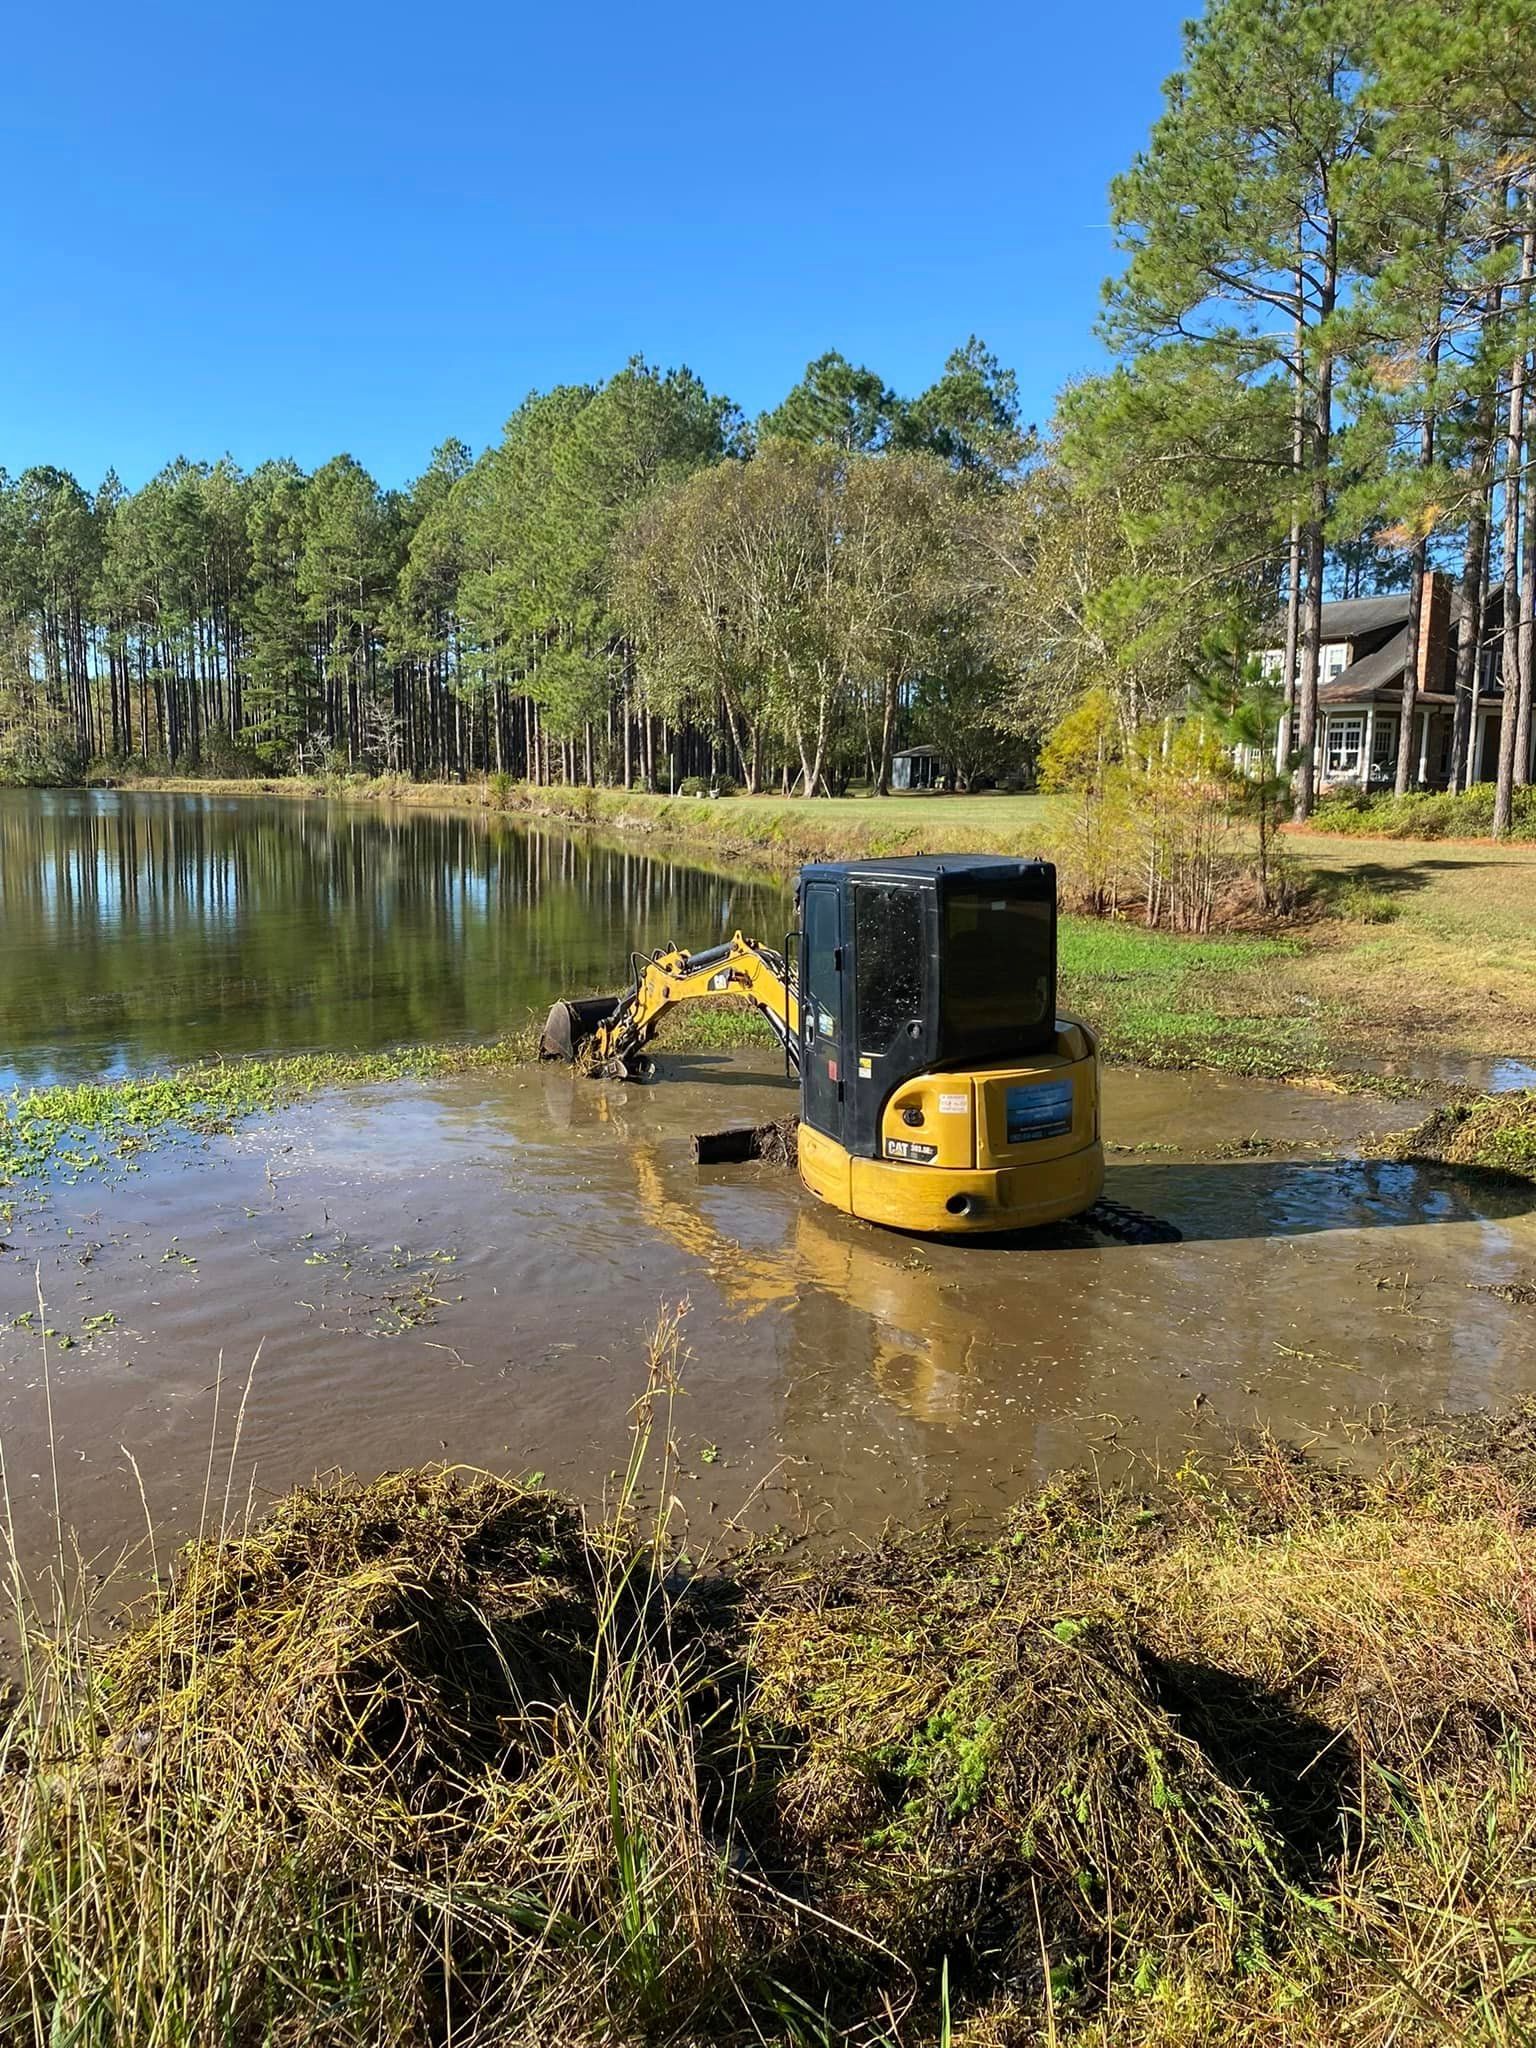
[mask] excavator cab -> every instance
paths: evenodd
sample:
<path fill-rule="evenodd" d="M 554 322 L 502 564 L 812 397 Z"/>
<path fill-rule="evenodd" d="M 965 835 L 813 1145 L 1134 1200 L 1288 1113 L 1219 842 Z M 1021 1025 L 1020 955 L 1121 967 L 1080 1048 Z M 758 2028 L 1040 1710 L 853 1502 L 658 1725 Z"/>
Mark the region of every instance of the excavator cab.
<path fill-rule="evenodd" d="M 1048 862 L 941 855 L 812 865 L 800 878 L 801 1097 L 800 1168 L 808 1187 L 840 1209 L 899 1228 L 946 1232 L 1012 1229 L 1076 1214 L 1094 1204 L 1102 1189 L 1096 1049 L 1084 1025 L 1056 1016 L 1056 873 Z"/>
<path fill-rule="evenodd" d="M 1062 1220 L 1091 1208 L 1102 1191 L 1097 1047 L 1085 1026 L 1056 1012 L 1056 878 L 1050 863 L 989 856 L 925 856 L 808 865 L 798 879 L 799 930 L 784 954 L 737 934 L 727 944 L 694 954 L 673 946 L 636 961 L 632 986 L 623 996 L 555 1005 L 540 1048 L 549 1057 L 585 1059 L 596 1072 L 641 1078 L 654 1069 L 645 1049 L 665 1011 L 692 997 L 736 996 L 753 1004 L 771 1022 L 800 1081 L 799 1169 L 807 1188 L 836 1208 L 890 1227 L 948 1234 L 1004 1231 Z"/>

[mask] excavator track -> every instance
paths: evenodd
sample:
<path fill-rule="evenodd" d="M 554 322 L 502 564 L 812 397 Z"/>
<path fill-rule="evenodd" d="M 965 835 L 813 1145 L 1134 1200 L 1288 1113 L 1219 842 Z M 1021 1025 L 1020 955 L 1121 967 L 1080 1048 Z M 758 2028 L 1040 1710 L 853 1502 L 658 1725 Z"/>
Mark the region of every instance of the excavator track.
<path fill-rule="evenodd" d="M 1076 1220 L 1093 1231 L 1130 1245 L 1174 1244 L 1183 1241 L 1183 1234 L 1175 1225 L 1124 1204 L 1101 1197 Z"/>
<path fill-rule="evenodd" d="M 792 1116 L 759 1126 L 731 1126 L 716 1132 L 694 1134 L 692 1145 L 694 1160 L 701 1165 L 761 1161 L 792 1166 L 796 1163 L 799 1117 Z M 1099 1234 L 1130 1245 L 1176 1244 L 1183 1241 L 1183 1233 L 1173 1224 L 1127 1205 L 1102 1197 L 1073 1221 Z"/>

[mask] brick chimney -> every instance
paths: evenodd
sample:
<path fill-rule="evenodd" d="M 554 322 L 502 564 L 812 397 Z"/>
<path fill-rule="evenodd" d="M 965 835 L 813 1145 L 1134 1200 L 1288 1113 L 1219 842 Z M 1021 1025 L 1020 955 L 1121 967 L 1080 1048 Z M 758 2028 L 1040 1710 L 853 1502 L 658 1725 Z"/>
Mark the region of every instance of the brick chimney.
<path fill-rule="evenodd" d="M 1423 574 L 1421 599 L 1417 669 L 1415 687 L 1418 693 L 1444 691 L 1447 685 L 1446 669 L 1449 649 L 1452 587 L 1450 577 L 1443 572 L 1428 570 Z"/>

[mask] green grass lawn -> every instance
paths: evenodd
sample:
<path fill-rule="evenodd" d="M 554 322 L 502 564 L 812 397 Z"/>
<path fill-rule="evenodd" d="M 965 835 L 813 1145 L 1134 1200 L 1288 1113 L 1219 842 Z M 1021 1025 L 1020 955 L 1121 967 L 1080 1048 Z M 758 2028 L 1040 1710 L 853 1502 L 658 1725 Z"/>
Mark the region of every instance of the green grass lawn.
<path fill-rule="evenodd" d="M 1536 1051 L 1536 846 L 1346 839 L 1290 833 L 1287 842 L 1296 858 L 1321 876 L 1361 886 L 1377 901 L 1385 921 L 1378 923 L 1331 922 L 1320 929 L 1296 971 L 1297 987 L 1353 1017 L 1357 1031 L 1390 1034 L 1395 1031 L 1477 1053 L 1528 1055 Z"/>
<path fill-rule="evenodd" d="M 1068 916 L 1061 919 L 1059 953 L 1063 1003 L 1097 1027 L 1109 1057 L 1149 1065 L 1179 1067 L 1198 1066 L 1254 1075 L 1280 1077 L 1326 1070 L 1332 1064 L 1327 1039 L 1313 1005 L 1298 1000 L 1291 981 L 1303 949 L 1297 939 L 1249 935 L 1186 938 L 1133 925 Z"/>

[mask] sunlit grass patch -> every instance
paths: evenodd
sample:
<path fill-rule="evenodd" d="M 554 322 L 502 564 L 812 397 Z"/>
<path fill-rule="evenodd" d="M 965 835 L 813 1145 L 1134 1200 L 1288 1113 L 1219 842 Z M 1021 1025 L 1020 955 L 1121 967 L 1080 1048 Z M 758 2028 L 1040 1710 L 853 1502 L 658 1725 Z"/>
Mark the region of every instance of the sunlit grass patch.
<path fill-rule="evenodd" d="M 1177 981 L 1193 974 L 1238 972 L 1295 955 L 1301 949 L 1295 940 L 1250 935 L 1192 938 L 1160 932 L 1135 924 L 1067 915 L 1060 918 L 1059 948 L 1062 971 L 1072 974 Z"/>

